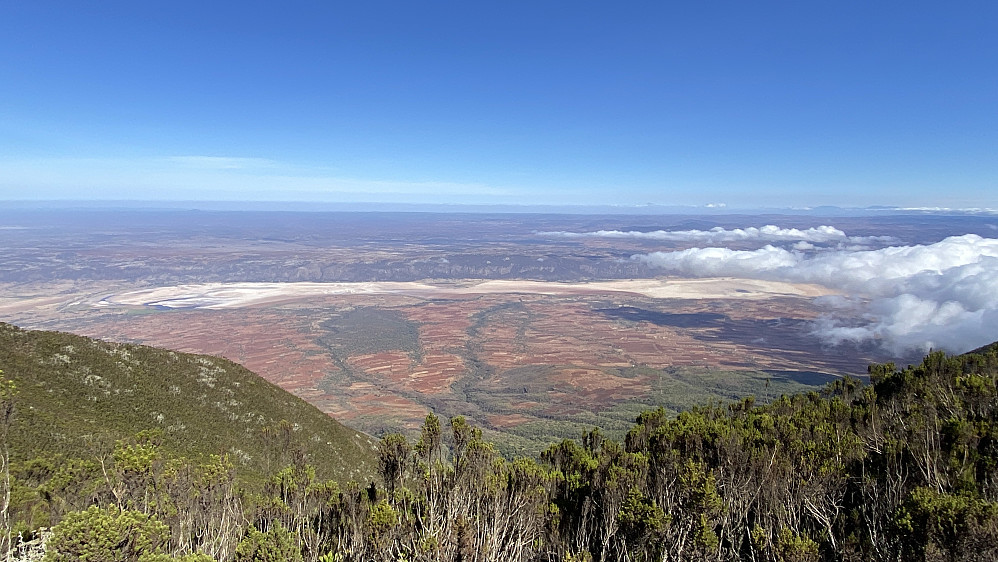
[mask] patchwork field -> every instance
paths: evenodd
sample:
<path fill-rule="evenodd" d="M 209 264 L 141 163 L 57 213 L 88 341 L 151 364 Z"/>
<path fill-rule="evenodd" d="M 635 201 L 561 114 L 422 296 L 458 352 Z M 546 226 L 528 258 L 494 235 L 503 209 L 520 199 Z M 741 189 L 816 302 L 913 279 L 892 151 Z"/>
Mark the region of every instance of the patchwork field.
<path fill-rule="evenodd" d="M 727 279 L 695 280 L 663 279 L 591 283 L 473 282 L 428 283 L 280 284 L 189 285 L 107 293 L 67 293 L 57 300 L 21 298 L 17 312 L 29 315 L 24 303 L 35 303 L 35 313 L 51 318 L 53 309 L 62 311 L 48 326 L 111 340 L 139 342 L 184 351 L 222 356 L 240 363 L 358 429 L 377 434 L 401 428 L 414 431 L 429 411 L 445 416 L 462 415 L 499 434 L 509 452 L 535 451 L 555 439 L 575 436 L 596 424 L 612 432 L 626 428 L 640 410 L 661 405 L 675 411 L 706 400 L 755 394 L 763 400 L 824 382 L 843 374 L 862 374 L 874 356 L 861 350 L 826 349 L 808 331 L 808 322 L 818 314 L 811 297 L 828 292 L 812 286 Z M 0 312 L 14 313 L 14 303 L 0 303 Z"/>
<path fill-rule="evenodd" d="M 876 216 L 865 217 L 769 216 L 638 216 L 421 213 L 325 213 L 0 209 L 0 320 L 33 329 L 50 329 L 227 357 L 242 364 L 352 426 L 373 433 L 416 429 L 427 412 L 466 416 L 486 428 L 507 452 L 535 451 L 561 437 L 575 437 L 594 426 L 619 433 L 645 408 L 663 406 L 674 412 L 712 399 L 735 399 L 751 393 L 765 401 L 782 393 L 814 388 L 841 374 L 864 375 L 868 362 L 918 359 L 891 355 L 875 340 L 830 347 L 814 332 L 833 290 L 823 286 L 721 276 L 668 274 L 650 260 L 658 253 L 724 245 L 713 252 L 758 251 L 774 245 L 810 258 L 863 248 L 933 243 L 955 234 L 976 233 L 986 237 L 997 228 L 990 217 Z M 861 308 L 841 325 L 862 325 L 869 320 Z"/>

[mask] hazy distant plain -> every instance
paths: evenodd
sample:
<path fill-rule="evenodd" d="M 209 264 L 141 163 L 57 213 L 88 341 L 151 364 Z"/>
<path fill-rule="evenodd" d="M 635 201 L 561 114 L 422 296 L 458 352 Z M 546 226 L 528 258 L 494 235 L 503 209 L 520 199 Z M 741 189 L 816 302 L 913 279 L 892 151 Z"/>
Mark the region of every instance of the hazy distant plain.
<path fill-rule="evenodd" d="M 903 333 L 891 342 L 890 310 L 875 318 L 873 306 L 906 296 L 926 301 L 927 292 L 851 294 L 888 283 L 882 278 L 835 284 L 818 275 L 822 262 L 849 263 L 876 258 L 884 272 L 937 251 L 965 249 L 967 263 L 934 266 L 944 281 L 946 272 L 976 267 L 991 272 L 993 216 L 802 217 L 798 216 L 598 216 L 377 213 L 299 213 L 22 210 L 0 214 L 0 319 L 30 328 L 54 329 L 225 356 L 239 362 L 350 424 L 374 433 L 415 426 L 427 412 L 465 416 L 504 436 L 510 451 L 526 451 L 594 425 L 620 430 L 640 409 L 661 404 L 675 411 L 702 400 L 755 393 L 763 399 L 823 382 L 842 374 L 862 374 L 868 361 L 916 358 L 920 350 L 901 347 Z M 894 281 L 913 287 L 924 270 Z M 964 312 L 986 318 L 990 309 L 975 310 L 967 299 Z"/>

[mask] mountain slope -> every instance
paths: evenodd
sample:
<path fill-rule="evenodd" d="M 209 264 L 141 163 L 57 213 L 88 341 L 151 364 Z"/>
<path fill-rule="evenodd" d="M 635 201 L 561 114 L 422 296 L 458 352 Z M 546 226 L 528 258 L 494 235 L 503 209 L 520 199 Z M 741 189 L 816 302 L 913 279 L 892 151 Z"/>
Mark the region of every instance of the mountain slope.
<path fill-rule="evenodd" d="M 363 482 L 375 474 L 374 441 L 368 436 L 345 427 L 306 402 L 273 385 L 239 365 L 221 358 L 180 353 L 145 346 L 111 343 L 59 332 L 28 331 L 0 322 L 0 371 L 18 386 L 15 420 L 9 438 L 13 460 L 59 454 L 87 458 L 110 440 L 128 438 L 143 430 L 161 430 L 163 448 L 173 454 L 195 458 L 227 453 L 232 457 L 243 474 L 253 479 L 276 467 L 287 450 L 302 447 L 322 477 Z"/>

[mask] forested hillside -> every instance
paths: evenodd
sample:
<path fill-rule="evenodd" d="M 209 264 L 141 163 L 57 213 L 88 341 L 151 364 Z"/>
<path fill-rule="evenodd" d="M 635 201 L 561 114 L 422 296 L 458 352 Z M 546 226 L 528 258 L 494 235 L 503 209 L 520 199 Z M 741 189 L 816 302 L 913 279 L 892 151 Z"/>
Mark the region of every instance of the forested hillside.
<path fill-rule="evenodd" d="M 321 476 L 343 480 L 367 478 L 374 474 L 374 440 L 339 424 L 306 402 L 269 383 L 239 365 L 221 358 L 180 353 L 145 346 L 110 343 L 60 332 L 28 331 L 0 322 L 0 372 L 18 386 L 17 408 L 7 442 L 14 459 L 47 458 L 92 458 L 110 454 L 116 440 L 134 437 L 139 431 L 148 431 L 167 455 L 197 459 L 228 453 L 244 477 L 261 481 L 273 468 L 278 450 L 298 442 L 315 461 Z"/>
<path fill-rule="evenodd" d="M 203 460 L 178 460 L 150 433 L 117 441 L 106 456 L 66 457 L 43 465 L 12 457 L 6 525 L 26 539 L 46 535 L 48 560 L 98 559 L 103 560 L 463 560 L 487 561 L 594 560 L 744 560 L 763 561 L 856 560 L 995 560 L 998 556 L 998 356 L 993 348 L 955 358 L 933 352 L 920 365 L 899 369 L 890 364 L 870 367 L 871 385 L 845 378 L 819 392 L 784 397 L 761 406 L 750 397 L 734 403 L 702 405 L 671 419 L 663 410 L 642 413 L 622 443 L 595 432 L 551 447 L 537 459 L 505 459 L 460 417 L 446 423 L 429 415 L 416 443 L 396 433 L 380 440 L 377 483 L 328 481 L 317 475 L 312 465 L 322 460 L 290 445 L 262 488 L 251 490 L 237 482 L 238 465 L 231 454 Z M 4 386 L 4 404 L 14 406 L 12 430 L 16 431 L 26 390 L 21 382 L 16 390 Z M 17 376 L 5 366 L 5 377 Z"/>

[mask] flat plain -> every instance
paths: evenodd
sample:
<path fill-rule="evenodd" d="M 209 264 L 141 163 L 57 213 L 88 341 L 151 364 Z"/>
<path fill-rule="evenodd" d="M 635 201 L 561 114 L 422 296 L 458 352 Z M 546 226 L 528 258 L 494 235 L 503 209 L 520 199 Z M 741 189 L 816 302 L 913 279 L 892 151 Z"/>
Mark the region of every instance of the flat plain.
<path fill-rule="evenodd" d="M 731 400 L 753 393 L 760 400 L 820 386 L 844 374 L 863 376 L 869 362 L 895 360 L 873 345 L 826 345 L 812 333 L 829 290 L 819 286 L 732 278 L 687 279 L 663 275 L 632 255 L 691 247 L 693 243 L 637 238 L 552 236 L 551 232 L 686 230 L 771 225 L 801 228 L 832 224 L 856 236 L 890 235 L 906 243 L 932 243 L 950 234 L 990 230 L 986 220 L 945 221 L 934 217 L 668 216 L 497 215 L 398 213 L 304 213 L 52 210 L 0 212 L 0 320 L 28 328 L 58 330 L 229 358 L 302 397 L 348 425 L 376 435 L 395 430 L 414 431 L 429 411 L 442 416 L 463 415 L 482 426 L 509 453 L 534 453 L 548 443 L 599 426 L 614 434 L 626 429 L 640 410 L 660 406 L 674 412 L 711 399 Z"/>

